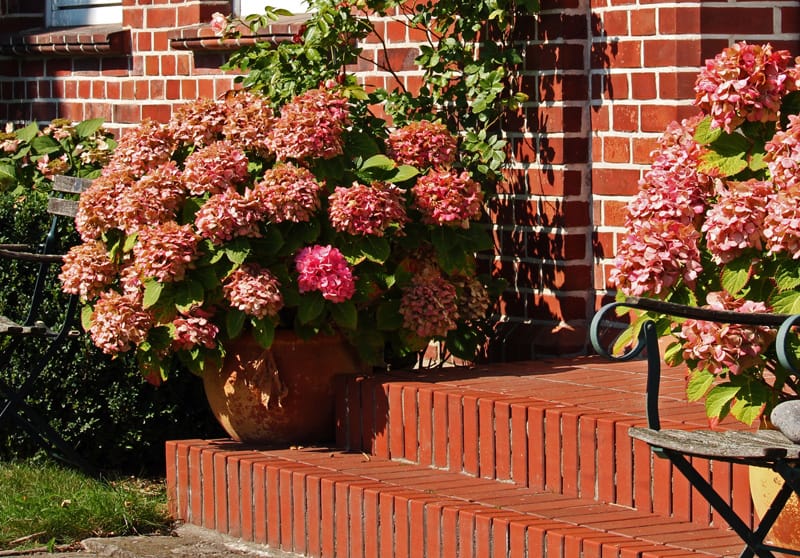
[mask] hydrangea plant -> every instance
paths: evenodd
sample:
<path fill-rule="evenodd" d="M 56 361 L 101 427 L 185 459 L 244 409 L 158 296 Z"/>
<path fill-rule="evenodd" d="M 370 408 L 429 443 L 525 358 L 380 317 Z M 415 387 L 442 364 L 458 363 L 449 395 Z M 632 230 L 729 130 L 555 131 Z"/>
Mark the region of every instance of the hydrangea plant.
<path fill-rule="evenodd" d="M 68 252 L 60 275 L 64 290 L 84 300 L 83 323 L 95 344 L 110 355 L 134 350 L 145 376 L 156 383 L 166 378 L 176 358 L 196 374 L 221 364 L 227 341 L 249 333 L 268 348 L 277 328 L 294 329 L 302 338 L 336 330 L 353 343 L 367 363 L 382 365 L 422 352 L 431 340 L 440 340 L 456 357 L 473 358 L 484 341 L 481 322 L 489 306 L 488 278 L 477 275 L 474 253 L 491 246 L 487 229 L 481 223 L 484 191 L 460 163 L 456 139 L 443 124 L 424 120 L 399 128 L 375 127 L 368 133 L 352 126 L 350 93 L 333 82 L 298 95 L 281 107 L 253 92 L 239 91 L 219 100 L 199 100 L 183 108 L 165 125 L 149 121 L 123 135 L 108 165 L 81 198 L 75 225 L 83 242 Z"/>
<path fill-rule="evenodd" d="M 800 312 L 800 116 L 800 69 L 788 51 L 739 42 L 707 61 L 695 83 L 697 116 L 668 126 L 654 154 L 654 161 L 640 182 L 639 192 L 628 206 L 626 232 L 620 243 L 610 280 L 621 295 L 647 296 L 690 305 L 743 312 L 770 312 L 792 314 Z M 652 315 L 639 317 L 620 341 L 620 346 L 635 336 L 644 317 L 655 318 L 661 334 L 675 337 L 664 356 L 670 364 L 688 364 L 687 392 L 689 400 L 705 400 L 706 412 L 713 425 L 729 414 L 748 425 L 768 414 L 778 401 L 799 396 L 797 381 L 776 361 L 773 345 L 776 331 L 764 327 L 730 326 Z"/>

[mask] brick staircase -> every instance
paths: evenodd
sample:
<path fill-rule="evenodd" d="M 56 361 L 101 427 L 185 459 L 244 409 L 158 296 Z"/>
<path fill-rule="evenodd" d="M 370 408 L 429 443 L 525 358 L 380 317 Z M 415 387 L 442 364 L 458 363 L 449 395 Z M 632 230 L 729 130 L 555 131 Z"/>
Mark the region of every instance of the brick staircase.
<path fill-rule="evenodd" d="M 477 368 L 342 379 L 337 388 L 337 437 L 330 447 L 287 448 L 262 451 L 227 440 L 182 440 L 167 444 L 167 480 L 172 512 L 185 522 L 309 557 L 457 557 L 640 558 L 740 555 L 741 542 L 666 460 L 655 458 L 646 445 L 627 437 L 628 426 L 644 424 L 644 363 L 611 363 L 595 358 L 501 364 Z M 685 403 L 683 372 L 669 370 L 662 394 L 667 426 L 706 424 L 702 406 Z M 746 469 L 719 463 L 700 462 L 703 473 L 732 500 L 738 512 L 752 514 Z"/>

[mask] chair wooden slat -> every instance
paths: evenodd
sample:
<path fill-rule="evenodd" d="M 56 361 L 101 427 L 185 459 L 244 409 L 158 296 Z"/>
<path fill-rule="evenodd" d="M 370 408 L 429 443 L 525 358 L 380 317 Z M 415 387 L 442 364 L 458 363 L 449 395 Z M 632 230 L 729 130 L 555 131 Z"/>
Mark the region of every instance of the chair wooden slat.
<path fill-rule="evenodd" d="M 69 176 L 57 175 L 53 179 L 52 190 L 58 192 L 79 194 L 90 186 L 93 181 L 90 179 L 73 177 Z"/>
<path fill-rule="evenodd" d="M 656 447 L 673 450 L 698 457 L 736 459 L 765 459 L 781 457 L 785 459 L 796 460 L 800 459 L 800 445 L 795 444 L 778 431 L 766 430 L 756 432 L 695 430 L 691 431 L 665 429 L 657 430 L 645 428 L 630 428 L 629 435 Z"/>
<path fill-rule="evenodd" d="M 78 207 L 78 202 L 74 200 L 70 200 L 57 198 L 49 198 L 47 210 L 51 215 L 57 215 L 69 217 L 73 217 L 74 218 L 77 213 Z"/>

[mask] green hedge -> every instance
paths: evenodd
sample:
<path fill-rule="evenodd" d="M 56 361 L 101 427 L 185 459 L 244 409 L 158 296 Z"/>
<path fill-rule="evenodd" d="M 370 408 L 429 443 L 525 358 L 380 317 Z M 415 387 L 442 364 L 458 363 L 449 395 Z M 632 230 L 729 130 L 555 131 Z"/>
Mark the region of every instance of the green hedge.
<path fill-rule="evenodd" d="M 100 469 L 129 473 L 160 474 L 164 468 L 164 442 L 169 439 L 225 436 L 208 409 L 200 379 L 185 371 L 177 370 L 167 383 L 157 389 L 144 381 L 130 356 L 111 359 L 94 347 L 86 334 L 69 343 L 53 360 L 36 383 L 28 400 L 79 453 Z M 46 207 L 50 182 L 37 177 L 28 183 L 31 165 L 17 162 L 18 182 L 0 189 L 0 243 L 36 243 L 42 240 L 49 225 Z M 0 314 L 20 320 L 24 318 L 36 271 L 35 265 L 3 259 L 0 264 Z M 30 457 L 41 451 L 11 419 L 5 416 L 0 422 L 0 460 Z M 7 384 L 17 385 L 24 380 L 29 362 L 43 351 L 42 345 L 35 340 L 27 340 L 17 350 L 8 369 L 0 369 L 0 380 Z M 44 306 L 50 324 L 62 313 L 66 301 L 58 287 L 58 266 L 53 266 L 53 282 Z M 70 224 L 60 234 L 69 239 L 78 240 Z M 15 340 L 0 338 L 0 349 Z"/>

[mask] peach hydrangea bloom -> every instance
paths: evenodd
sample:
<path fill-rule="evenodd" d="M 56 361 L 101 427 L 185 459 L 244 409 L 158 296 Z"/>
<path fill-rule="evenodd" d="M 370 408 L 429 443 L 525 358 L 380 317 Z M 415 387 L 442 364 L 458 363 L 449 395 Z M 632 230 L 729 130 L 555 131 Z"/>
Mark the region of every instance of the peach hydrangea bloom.
<path fill-rule="evenodd" d="M 387 142 L 387 154 L 399 163 L 412 165 L 421 168 L 433 167 L 438 169 L 450 167 L 456 161 L 457 149 L 457 138 L 452 135 L 444 124 L 424 121 L 415 121 L 390 133 Z"/>
<path fill-rule="evenodd" d="M 98 239 L 106 232 L 120 225 L 120 217 L 117 208 L 117 201 L 134 180 L 130 174 L 123 172 L 104 172 L 98 179 L 95 179 L 92 183 L 80 196 L 75 222 L 75 226 L 83 242 Z"/>
<path fill-rule="evenodd" d="M 276 315 L 283 306 L 284 302 L 280 289 L 281 285 L 277 278 L 267 269 L 256 264 L 246 264 L 232 272 L 225 280 L 223 284 L 223 293 L 226 299 L 232 306 L 251 316 L 262 318 Z"/>
<path fill-rule="evenodd" d="M 115 279 L 119 268 L 110 258 L 105 246 L 100 240 L 87 242 L 74 246 L 65 254 L 59 278 L 62 284 L 62 290 L 67 293 L 77 295 L 83 300 L 91 300 L 99 296 Z"/>
<path fill-rule="evenodd" d="M 133 248 L 134 266 L 142 278 L 153 278 L 160 282 L 178 282 L 183 280 L 186 271 L 200 255 L 198 248 L 199 238 L 190 225 L 180 225 L 172 220 L 164 223 L 145 228 L 139 231 L 137 240 Z"/>
<path fill-rule="evenodd" d="M 275 152 L 279 160 L 294 159 L 300 161 L 316 158 L 329 159 L 342 154 L 344 149 L 343 134 L 346 126 L 350 124 L 348 115 L 347 100 L 337 93 L 322 88 L 308 91 L 298 96 L 282 107 L 280 115 L 270 132 L 270 140 L 271 150 Z"/>
<path fill-rule="evenodd" d="M 788 50 L 773 50 L 771 45 L 751 45 L 741 41 L 724 50 L 713 59 L 706 60 L 705 68 L 700 72 L 695 85 L 696 96 L 695 104 L 712 117 L 712 128 L 722 128 L 730 134 L 743 121 L 764 122 L 777 120 L 782 96 L 797 87 L 792 73 L 787 70 L 792 57 Z"/>
<path fill-rule="evenodd" d="M 337 187 L 329 198 L 330 203 L 329 214 L 330 222 L 335 230 L 353 235 L 371 235 L 382 237 L 387 229 L 393 225 L 401 226 L 408 221 L 404 205 L 404 191 L 392 185 L 377 183 L 366 185 L 355 183 L 350 187 Z"/>
<path fill-rule="evenodd" d="M 285 163 L 265 171 L 263 179 L 255 185 L 253 189 L 248 191 L 245 196 L 250 201 L 267 217 L 274 222 L 308 222 L 320 207 L 320 194 L 322 186 L 308 169 L 296 166 L 291 163 Z"/>
<path fill-rule="evenodd" d="M 239 236 L 250 237 L 260 237 L 259 215 L 255 209 L 255 204 L 234 190 L 227 190 L 221 193 L 213 195 L 207 200 L 195 215 L 195 226 L 199 234 L 216 245 L 220 245 L 227 241 Z"/>
<path fill-rule="evenodd" d="M 261 156 L 266 157 L 271 154 L 269 136 L 275 120 L 272 108 L 269 101 L 263 97 L 244 90 L 227 93 L 224 101 L 227 111 L 227 118 L 223 127 L 224 138 L 241 149 L 245 149 L 254 151 Z"/>
<path fill-rule="evenodd" d="M 764 326 L 748 326 L 737 324 L 721 324 L 714 322 L 689 319 L 683 322 L 679 336 L 682 340 L 683 356 L 686 361 L 697 364 L 693 369 L 704 370 L 716 375 L 728 371 L 735 375 L 757 363 L 774 339 L 776 334 L 775 330 Z M 706 307 L 717 310 L 731 310 L 744 313 L 764 313 L 770 311 L 763 302 L 735 299 L 724 291 L 717 293 L 709 293 Z"/>
<path fill-rule="evenodd" d="M 128 295 L 123 295 L 114 291 L 105 291 L 100 297 L 93 308 L 92 323 L 89 332 L 94 344 L 106 354 L 115 354 L 125 352 L 144 341 L 154 322 L 152 315 L 141 307 L 141 302 Z"/>
<path fill-rule="evenodd" d="M 175 163 L 171 161 L 158 167 L 150 173 L 145 175 L 121 192 L 119 196 L 117 210 L 120 227 L 128 234 L 132 234 L 145 227 L 174 220 L 186 197 L 187 193 L 181 177 L 181 172 Z"/>
<path fill-rule="evenodd" d="M 420 337 L 425 338 L 431 337 L 438 338 L 446 337 L 448 331 L 455 329 L 459 318 L 458 297 L 455 286 L 449 282 L 433 267 L 427 267 L 414 276 L 409 286 L 403 290 L 401 301 L 400 312 L 403 317 L 403 327 Z"/>
<path fill-rule="evenodd" d="M 201 196 L 206 193 L 217 194 L 232 188 L 248 179 L 248 160 L 245 153 L 228 141 L 220 141 L 212 144 L 189 155 L 184 164 L 183 178 L 187 188 L 192 195 Z"/>
<path fill-rule="evenodd" d="M 465 171 L 459 174 L 454 171 L 432 171 L 418 179 L 416 184 L 411 188 L 414 198 L 413 206 L 422 213 L 424 223 L 438 225 L 452 225 L 467 228 L 469 225 L 468 221 L 480 217 L 483 199 L 483 194 L 480 184 L 470 178 L 469 174 Z"/>
<path fill-rule="evenodd" d="M 743 251 L 749 248 L 762 249 L 762 229 L 767 210 L 764 201 L 769 199 L 773 192 L 773 185 L 769 182 L 750 180 L 742 183 L 731 182 L 726 185 L 719 181 L 717 201 L 708 211 L 700 232 L 705 233 L 706 245 L 715 263 L 724 264 L 729 262 L 741 255 Z"/>
<path fill-rule="evenodd" d="M 188 316 L 180 316 L 171 321 L 174 328 L 173 340 L 171 348 L 176 351 L 185 350 L 190 350 L 198 346 L 212 349 L 217 346 L 216 338 L 219 332 L 219 328 L 214 323 L 210 321 L 211 314 L 195 308 Z"/>
<path fill-rule="evenodd" d="M 145 118 L 136 128 L 128 130 L 122 135 L 109 163 L 104 172 L 110 172 L 114 174 L 130 174 L 135 180 L 151 170 L 169 161 L 176 144 L 175 140 L 167 126 Z"/>
<path fill-rule="evenodd" d="M 766 154 L 764 158 L 769 170 L 771 179 L 778 189 L 787 189 L 800 182 L 800 116 L 791 114 L 788 117 L 789 123 L 786 130 L 778 130 L 773 137 L 765 146 Z"/>
<path fill-rule="evenodd" d="M 350 299 L 355 293 L 355 279 L 350 268 L 341 252 L 336 247 L 315 245 L 303 248 L 296 256 L 295 263 L 298 274 L 298 286 L 301 293 L 313 291 L 319 291 L 325 299 L 335 303 L 340 303 Z"/>
<path fill-rule="evenodd" d="M 168 130 L 175 140 L 184 145 L 194 146 L 197 150 L 219 140 L 229 116 L 229 112 L 226 105 L 211 99 L 200 98 L 177 109 L 167 125 Z"/>

